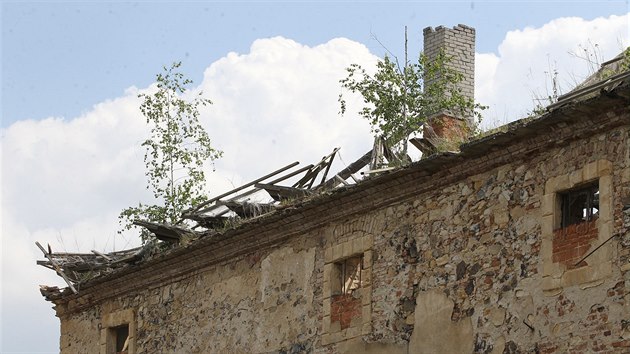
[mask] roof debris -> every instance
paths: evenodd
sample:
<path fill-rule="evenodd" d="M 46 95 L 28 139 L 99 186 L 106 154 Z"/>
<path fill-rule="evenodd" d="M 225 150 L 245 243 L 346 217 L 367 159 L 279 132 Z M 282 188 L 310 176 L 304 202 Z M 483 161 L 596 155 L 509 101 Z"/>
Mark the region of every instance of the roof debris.
<path fill-rule="evenodd" d="M 142 227 L 154 234 L 156 238 L 166 244 L 182 244 L 198 238 L 216 234 L 238 224 L 237 222 L 257 218 L 295 201 L 343 186 L 354 184 L 359 180 L 353 175 L 369 164 L 372 151 L 370 151 L 331 178 L 327 178 L 334 159 L 340 149 L 336 147 L 329 155 L 325 156 L 316 164 L 310 164 L 292 171 L 300 162 L 294 162 L 255 180 L 206 201 L 185 211 L 175 225 L 163 224 L 137 219 L 134 224 Z M 47 260 L 37 261 L 37 264 L 53 270 L 64 279 L 71 291 L 76 294 L 82 285 L 89 280 L 108 274 L 117 269 L 138 263 L 158 252 L 160 247 L 156 242 L 149 242 L 142 247 L 108 253 L 104 253 L 93 250 L 89 253 L 54 253 L 49 246 L 47 250 L 37 243 Z M 40 286 L 40 291 L 45 298 L 52 300 L 64 294 L 58 287 Z M 289 187 L 278 184 L 294 177 L 298 180 Z"/>
<path fill-rule="evenodd" d="M 216 235 L 245 221 L 252 220 L 279 209 L 340 187 L 345 188 L 359 181 L 354 175 L 368 165 L 369 170 L 365 175 L 387 172 L 391 169 L 380 163 L 385 159 L 389 161 L 405 161 L 408 157 L 395 155 L 380 138 L 376 138 L 374 148 L 333 176 L 328 178 L 329 169 L 340 148 L 335 149 L 316 164 L 310 164 L 287 173 L 300 162 L 294 162 L 257 179 L 206 201 L 185 211 L 178 222 L 173 225 L 138 220 L 133 223 L 143 227 L 154 234 L 163 243 L 149 242 L 142 247 L 108 253 L 102 253 L 94 250 L 90 253 L 54 253 L 49 246 L 47 250 L 36 241 L 46 260 L 39 260 L 37 264 L 53 270 L 68 284 L 68 288 L 61 290 L 56 287 L 40 286 L 40 291 L 45 298 L 52 301 L 72 292 L 76 294 L 85 282 L 112 272 L 118 269 L 136 264 L 164 250 L 166 245 L 181 245 L 198 238 Z M 428 173 L 445 158 L 456 156 L 462 157 L 487 145 L 498 144 L 512 140 L 516 131 L 525 131 L 555 111 L 567 106 L 581 102 L 598 95 L 620 95 L 626 99 L 628 94 L 615 89 L 621 85 L 627 85 L 630 80 L 630 71 L 601 74 L 613 64 L 619 66 L 620 58 L 602 64 L 602 73 L 595 75 L 548 107 L 546 114 L 535 119 L 525 119 L 508 124 L 504 130 L 461 145 L 460 152 L 438 152 L 435 142 L 427 138 L 414 138 L 409 142 L 423 152 L 422 164 Z M 278 185 L 296 176 L 298 180 L 290 186 Z"/>
<path fill-rule="evenodd" d="M 151 250 L 156 248 L 155 243 L 148 243 L 142 247 L 108 253 L 107 254 L 92 250 L 91 253 L 75 253 L 53 252 L 49 244 L 46 250 L 39 242 L 35 243 L 42 252 L 47 260 L 38 260 L 36 264 L 54 270 L 58 275 L 62 277 L 68 286 L 69 290 L 76 294 L 80 289 L 80 285 L 85 281 L 95 277 L 107 274 L 119 268 L 126 267 L 143 259 Z M 40 286 L 40 293 L 50 300 L 63 294 L 57 287 Z"/>

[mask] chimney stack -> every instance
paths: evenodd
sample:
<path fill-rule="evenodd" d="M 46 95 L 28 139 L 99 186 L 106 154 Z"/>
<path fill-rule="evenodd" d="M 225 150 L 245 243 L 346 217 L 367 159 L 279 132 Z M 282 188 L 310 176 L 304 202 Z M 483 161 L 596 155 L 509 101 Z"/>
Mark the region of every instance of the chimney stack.
<path fill-rule="evenodd" d="M 475 51 L 475 28 L 460 24 L 451 29 L 441 26 L 436 28 L 428 27 L 423 30 L 424 40 L 424 52 L 429 60 L 434 60 L 441 50 L 451 60 L 447 63 L 448 67 L 457 71 L 463 75 L 463 80 L 456 85 L 462 95 L 474 100 L 474 73 Z M 437 112 L 434 116 L 430 117 L 428 124 L 437 137 L 453 141 L 462 141 L 469 135 L 474 124 L 474 120 L 471 112 L 464 117 L 456 116 L 450 112 Z"/>

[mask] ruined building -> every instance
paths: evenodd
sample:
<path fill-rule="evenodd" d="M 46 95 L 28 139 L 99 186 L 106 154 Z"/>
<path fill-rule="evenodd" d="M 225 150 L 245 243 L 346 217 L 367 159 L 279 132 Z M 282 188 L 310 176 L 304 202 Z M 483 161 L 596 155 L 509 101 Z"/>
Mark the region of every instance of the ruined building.
<path fill-rule="evenodd" d="M 352 184 L 352 174 L 369 162 L 369 153 L 334 177 L 325 179 L 334 152 L 321 162 L 279 177 L 274 173 L 189 211 L 184 217 L 199 223 L 195 231 L 172 225 L 142 224 L 163 240 L 180 245 L 145 258 L 146 249 L 107 254 L 69 255 L 42 249 L 48 260 L 40 262 L 62 274 L 74 288 L 41 287 L 61 321 L 61 353 L 448 353 L 630 353 L 630 72 L 607 70 L 619 66 L 620 58 L 604 64 L 606 69 L 548 107 L 543 115 L 510 123 L 494 133 L 461 145 L 458 152 L 436 152 L 407 166 L 377 173 Z M 462 90 L 472 92 L 472 66 L 474 30 L 462 25 L 452 28 L 426 29 L 425 35 L 460 52 L 467 79 Z M 248 191 L 266 192 L 281 203 L 254 204 L 239 202 Z M 279 180 L 305 173 L 292 187 L 279 185 Z M 241 220 L 231 225 L 226 215 L 240 214 Z M 313 183 L 320 172 L 322 183 Z"/>

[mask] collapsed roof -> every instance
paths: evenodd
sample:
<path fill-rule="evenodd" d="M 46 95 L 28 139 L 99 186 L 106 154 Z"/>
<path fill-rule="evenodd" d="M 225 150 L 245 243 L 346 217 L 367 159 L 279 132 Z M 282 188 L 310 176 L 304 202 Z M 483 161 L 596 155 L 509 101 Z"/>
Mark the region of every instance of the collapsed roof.
<path fill-rule="evenodd" d="M 382 155 L 389 159 L 394 159 L 392 151 L 376 151 L 376 143 L 374 148 L 333 176 L 328 177 L 332 163 L 340 148 L 335 149 L 317 163 L 298 168 L 299 162 L 292 163 L 232 190 L 210 199 L 185 211 L 177 224 L 171 225 L 139 220 L 134 223 L 146 229 L 165 244 L 179 244 L 194 247 L 197 239 L 219 237 L 228 230 L 267 221 L 273 222 L 274 218 L 268 216 L 292 208 L 298 208 L 305 203 L 333 194 L 361 187 L 365 182 L 379 178 L 377 173 L 367 173 L 368 177 L 360 181 L 356 174 Z M 411 142 L 425 153 L 424 159 L 395 170 L 422 169 L 430 174 L 451 163 L 483 153 L 497 147 L 509 145 L 516 137 L 528 135 L 554 122 L 562 111 L 579 106 L 579 112 L 586 112 L 590 109 L 584 104 L 593 99 L 604 97 L 629 100 L 630 72 L 620 64 L 622 59 L 616 59 L 603 64 L 601 71 L 590 77 L 586 82 L 567 94 L 559 97 L 557 102 L 547 107 L 547 113 L 537 117 L 526 118 L 506 125 L 494 133 L 461 145 L 458 152 L 439 152 L 434 146 L 424 149 L 419 146 L 428 142 Z M 76 293 L 91 281 L 124 268 L 128 268 L 145 261 L 157 254 L 166 254 L 156 242 L 150 242 L 141 247 L 128 250 L 106 253 L 95 251 L 91 253 L 59 253 L 37 244 L 46 259 L 36 263 L 53 270 L 69 285 L 66 290 L 44 286 L 39 289 L 50 302 L 72 292 Z M 393 173 L 392 169 L 375 169 L 371 170 L 385 175 Z M 297 180 L 289 186 L 281 185 L 282 181 Z M 608 73 L 611 64 L 615 64 L 615 71 Z"/>

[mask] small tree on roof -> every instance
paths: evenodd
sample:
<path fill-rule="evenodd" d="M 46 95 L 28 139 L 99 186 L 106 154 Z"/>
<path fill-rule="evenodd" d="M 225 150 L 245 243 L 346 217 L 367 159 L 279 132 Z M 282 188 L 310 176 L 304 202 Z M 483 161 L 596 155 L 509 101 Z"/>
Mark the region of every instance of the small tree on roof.
<path fill-rule="evenodd" d="M 151 129 L 151 135 L 141 144 L 146 150 L 144 158 L 147 180 L 146 188 L 151 190 L 157 203 L 153 204 L 138 203 L 138 206 L 126 208 L 119 214 L 119 221 L 125 230 L 131 229 L 135 220 L 141 220 L 159 223 L 172 224 L 177 223 L 185 209 L 203 202 L 207 199 L 204 189 L 206 182 L 203 166 L 206 161 L 213 161 L 222 156 L 222 152 L 212 147 L 210 137 L 199 121 L 199 107 L 211 104 L 210 100 L 202 97 L 202 91 L 193 100 L 186 100 L 182 97 L 187 91 L 186 87 L 193 83 L 178 70 L 182 63 L 177 62 L 168 67 L 164 67 L 164 72 L 157 75 L 157 91 L 153 94 L 140 94 L 139 97 L 143 99 L 140 109 Z M 150 239 L 151 234 L 143 229 L 141 236 L 144 244 Z"/>
<path fill-rule="evenodd" d="M 421 52 L 416 63 L 408 61 L 405 47 L 405 59 L 404 66 L 400 66 L 397 59 L 392 60 L 388 55 L 377 62 L 376 71 L 372 76 L 359 64 L 352 64 L 346 70 L 348 75 L 340 81 L 342 88 L 354 93 L 359 93 L 363 98 L 364 105 L 358 113 L 370 123 L 375 136 L 384 138 L 386 144 L 400 156 L 407 156 L 407 141 L 413 133 L 419 132 L 430 117 L 439 112 L 448 111 L 460 117 L 472 116 L 477 123 L 482 119 L 479 110 L 487 108 L 474 102 L 474 100 L 465 96 L 459 91 L 457 84 L 463 80 L 463 75 L 447 65 L 451 59 L 441 51 L 432 61 Z M 346 112 L 347 104 L 343 93 L 339 95 L 340 111 L 342 115 Z M 477 127 L 470 127 L 471 131 Z"/>

